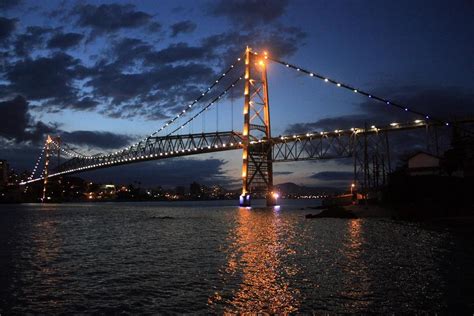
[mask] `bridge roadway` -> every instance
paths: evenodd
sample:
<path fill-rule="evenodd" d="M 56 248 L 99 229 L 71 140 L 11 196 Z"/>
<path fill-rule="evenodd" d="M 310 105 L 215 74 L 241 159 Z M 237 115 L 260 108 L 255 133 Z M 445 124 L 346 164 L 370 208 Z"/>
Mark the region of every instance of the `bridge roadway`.
<path fill-rule="evenodd" d="M 241 133 L 232 131 L 218 132 L 154 137 L 150 137 L 124 150 L 106 155 L 99 155 L 88 157 L 81 157 L 77 156 L 66 161 L 50 173 L 49 178 L 100 169 L 146 161 L 156 160 L 241 149 L 243 137 Z M 434 124 L 428 124 L 421 119 L 410 123 L 394 123 L 383 127 L 371 126 L 366 128 L 353 128 L 345 130 L 338 130 L 323 132 L 317 132 L 280 136 L 271 138 L 270 143 L 273 147 L 273 162 L 283 162 L 301 160 L 330 159 L 352 157 L 356 138 L 360 136 L 388 132 L 403 131 L 438 126 Z M 252 139 L 250 142 L 251 146 L 266 146 L 267 140 L 263 139 Z M 43 176 L 19 184 L 24 185 L 42 180 Z M 473 123 L 474 120 L 465 120 L 460 123 Z"/>

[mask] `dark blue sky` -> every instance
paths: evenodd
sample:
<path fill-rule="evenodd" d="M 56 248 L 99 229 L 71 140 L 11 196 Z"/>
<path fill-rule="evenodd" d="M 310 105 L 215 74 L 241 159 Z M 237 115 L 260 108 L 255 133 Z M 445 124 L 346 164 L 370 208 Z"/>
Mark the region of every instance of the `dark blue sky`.
<path fill-rule="evenodd" d="M 268 50 L 271 55 L 308 69 L 448 120 L 473 113 L 474 60 L 474 6 L 472 1 L 228 1 L 34 1 L 0 0 L 0 130 L 1 158 L 9 159 L 14 168 L 31 169 L 46 133 L 63 135 L 64 141 L 84 152 L 106 152 L 124 147 L 156 130 L 171 116 L 199 94 L 200 90 L 212 83 L 221 71 L 249 45 L 257 51 Z M 362 97 L 295 73 L 276 64 L 269 64 L 269 71 L 272 129 L 274 136 L 296 129 L 350 128 L 363 122 L 378 123 L 414 120 L 415 116 L 370 103 Z M 130 182 L 136 180 L 149 184 L 186 184 L 192 180 L 238 184 L 241 164 L 238 151 L 179 160 L 149 163 L 102 171 L 83 175 L 92 179 Z M 341 174 L 333 173 L 335 181 L 331 181 L 330 172 L 351 171 L 351 165 L 333 161 L 322 163 L 290 163 L 276 166 L 276 182 L 293 182 L 312 185 L 344 184 Z M 241 128 L 242 91 L 235 91 L 232 99 L 219 103 L 219 129 Z M 206 117 L 206 130 L 215 130 L 216 113 L 211 110 Z M 185 131 L 201 132 L 202 120 Z M 230 122 L 232 109 L 234 121 Z"/>

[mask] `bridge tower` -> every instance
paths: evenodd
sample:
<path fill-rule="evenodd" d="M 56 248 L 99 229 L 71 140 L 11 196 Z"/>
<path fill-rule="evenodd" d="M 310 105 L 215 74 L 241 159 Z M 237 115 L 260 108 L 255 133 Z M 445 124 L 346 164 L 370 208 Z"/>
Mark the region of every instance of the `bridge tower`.
<path fill-rule="evenodd" d="M 266 53 L 261 58 L 247 46 L 245 55 L 244 108 L 243 143 L 242 141 L 243 152 L 242 181 L 243 179 L 242 193 L 239 200 L 240 206 L 250 206 L 251 202 L 250 200 L 252 195 L 266 198 L 267 206 L 271 206 L 276 205 L 277 194 L 273 192 L 272 144 L 270 144 L 271 134 L 268 87 L 266 67 Z"/>
<path fill-rule="evenodd" d="M 52 156 L 57 150 L 57 162 L 58 168 L 60 163 L 60 147 L 61 141 L 60 137 L 52 137 L 48 135 L 46 140 L 45 147 L 45 160 L 43 180 L 43 191 L 41 201 L 45 203 L 48 199 L 47 193 L 49 184 L 48 178 L 50 170 L 50 160 Z"/>

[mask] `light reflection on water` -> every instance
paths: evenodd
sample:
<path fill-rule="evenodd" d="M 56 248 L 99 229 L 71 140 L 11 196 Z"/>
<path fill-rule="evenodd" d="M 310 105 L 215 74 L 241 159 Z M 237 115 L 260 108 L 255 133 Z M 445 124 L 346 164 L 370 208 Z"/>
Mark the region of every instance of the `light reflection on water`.
<path fill-rule="evenodd" d="M 295 267 L 287 266 L 280 261 L 282 257 L 290 255 L 294 252 L 283 239 L 292 228 L 284 225 L 275 210 L 252 210 L 245 208 L 240 208 L 237 214 L 237 222 L 236 227 L 232 229 L 229 237 L 231 241 L 228 252 L 228 262 L 221 277 L 225 278 L 239 275 L 241 280 L 239 286 L 225 303 L 225 312 L 249 312 L 288 313 L 298 309 L 299 289 L 291 288 L 289 280 L 297 272 Z M 210 300 L 210 304 L 223 298 L 217 293 Z"/>
<path fill-rule="evenodd" d="M 362 219 L 352 219 L 347 221 L 347 226 L 346 239 L 343 245 L 342 252 L 346 260 L 347 264 L 343 266 L 342 279 L 342 289 L 338 296 L 342 298 L 346 301 L 344 304 L 347 309 L 353 311 L 362 311 L 370 305 L 370 296 L 374 293 L 370 290 L 371 280 L 369 276 L 368 268 L 361 255 L 363 250 L 362 245 L 365 243 L 362 231 Z"/>
<path fill-rule="evenodd" d="M 327 219 L 307 220 L 303 217 L 309 211 L 290 205 L 271 210 L 239 208 L 212 203 L 194 203 L 187 204 L 123 203 L 8 206 L 0 212 L 0 314 L 109 313 L 149 314 L 164 313 L 313 313 L 397 313 L 444 312 L 459 309 L 464 312 L 470 311 L 468 297 L 473 278 L 471 269 L 474 250 L 472 243 L 454 253 L 453 234 L 428 230 L 419 225 L 376 219 Z M 453 277 L 466 290 L 451 296 Z"/>

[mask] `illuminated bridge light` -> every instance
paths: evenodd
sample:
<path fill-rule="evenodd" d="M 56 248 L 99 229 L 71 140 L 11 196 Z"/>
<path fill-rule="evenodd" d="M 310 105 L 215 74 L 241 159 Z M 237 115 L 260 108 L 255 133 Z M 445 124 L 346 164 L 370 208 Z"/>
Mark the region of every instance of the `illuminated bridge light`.
<path fill-rule="evenodd" d="M 336 86 L 341 87 L 341 84 L 339 83 L 336 84 L 338 85 Z"/>
<path fill-rule="evenodd" d="M 389 124 L 394 127 L 400 125 L 398 123 L 394 122 Z"/>
<path fill-rule="evenodd" d="M 356 93 L 359 91 L 356 89 L 352 90 Z"/>
<path fill-rule="evenodd" d="M 327 82 L 329 81 L 328 78 L 325 78 L 324 81 Z"/>
<path fill-rule="evenodd" d="M 373 129 L 377 128 L 373 125 L 370 127 Z"/>
<path fill-rule="evenodd" d="M 413 122 L 417 124 L 418 124 L 424 121 L 421 121 L 423 120 L 418 119 Z"/>

